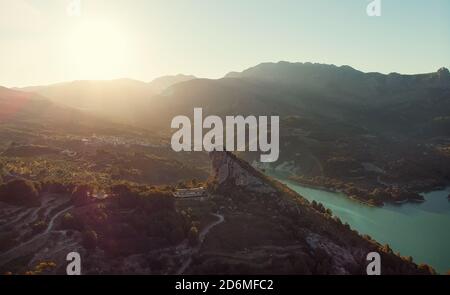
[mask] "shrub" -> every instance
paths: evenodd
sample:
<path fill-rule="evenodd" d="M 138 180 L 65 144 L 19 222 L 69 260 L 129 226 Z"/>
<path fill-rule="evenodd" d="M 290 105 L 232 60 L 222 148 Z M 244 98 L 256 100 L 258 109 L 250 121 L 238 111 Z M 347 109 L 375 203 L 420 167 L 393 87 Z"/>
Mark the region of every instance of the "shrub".
<path fill-rule="evenodd" d="M 112 187 L 111 191 L 115 198 L 119 207 L 124 208 L 135 208 L 138 204 L 139 199 L 138 198 L 138 193 L 128 184 L 119 184 Z"/>
<path fill-rule="evenodd" d="M 71 213 L 67 213 L 63 216 L 61 225 L 63 229 L 70 230 L 74 230 L 81 231 L 84 227 L 83 223 L 81 220 L 81 219 L 74 217 Z"/>
<path fill-rule="evenodd" d="M 38 221 L 34 223 L 33 223 L 31 227 L 33 232 L 34 233 L 36 234 L 42 232 L 47 228 L 48 224 L 44 221 Z"/>
<path fill-rule="evenodd" d="M 26 270 L 25 275 L 36 275 L 51 274 L 55 269 L 57 265 L 54 262 L 50 261 L 43 261 L 45 262 L 41 262 L 37 265 L 36 265 L 34 269 L 30 271 L 27 271 Z"/>
<path fill-rule="evenodd" d="M 190 230 L 188 235 L 189 243 L 192 245 L 194 245 L 198 243 L 199 241 L 199 232 L 197 228 L 198 227 L 192 226 Z"/>
<path fill-rule="evenodd" d="M 17 179 L 9 182 L 0 186 L 0 201 L 14 205 L 20 206 L 33 207 L 37 207 L 41 204 L 38 191 L 37 190 L 34 183 L 30 181 L 22 179 Z"/>
<path fill-rule="evenodd" d="M 419 266 L 418 264 L 418 269 L 428 274 L 430 274 L 435 275 L 436 273 L 434 269 L 430 266 L 427 264 L 420 264 Z"/>
<path fill-rule="evenodd" d="M 88 185 L 79 185 L 73 190 L 71 195 L 73 203 L 77 206 L 82 206 L 90 204 L 93 200 L 92 197 L 93 189 Z"/>
<path fill-rule="evenodd" d="M 385 244 L 382 248 L 382 249 L 384 252 L 392 254 L 393 252 L 389 244 Z"/>
<path fill-rule="evenodd" d="M 83 246 L 87 249 L 95 249 L 97 245 L 98 237 L 97 233 L 95 231 L 91 230 L 89 231 L 87 231 L 83 232 L 82 241 Z"/>
<path fill-rule="evenodd" d="M 47 181 L 43 183 L 42 184 L 42 190 L 45 192 L 57 194 L 66 194 L 71 192 L 71 188 L 72 189 L 70 185 L 63 184 L 59 182 L 53 181 Z"/>
<path fill-rule="evenodd" d="M 141 201 L 144 209 L 149 212 L 164 211 L 171 211 L 175 210 L 175 199 L 171 193 L 165 192 L 156 191 L 152 192 L 140 194 Z"/>

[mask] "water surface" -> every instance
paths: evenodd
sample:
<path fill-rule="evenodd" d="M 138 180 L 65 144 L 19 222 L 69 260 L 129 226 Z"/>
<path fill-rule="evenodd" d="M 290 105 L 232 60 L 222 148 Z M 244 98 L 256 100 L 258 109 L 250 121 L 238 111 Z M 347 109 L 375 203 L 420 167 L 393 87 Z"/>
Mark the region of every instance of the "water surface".
<path fill-rule="evenodd" d="M 315 200 L 322 203 L 326 207 L 331 209 L 335 215 L 362 234 L 367 234 L 382 244 L 389 244 L 395 252 L 399 252 L 403 256 L 412 256 L 416 263 L 426 263 L 432 266 L 440 273 L 445 273 L 450 270 L 450 202 L 447 198 L 450 192 L 450 188 L 422 194 L 426 201 L 422 203 L 408 203 L 400 205 L 386 205 L 382 207 L 371 207 L 350 199 L 342 194 L 315 189 L 302 186 L 292 181 L 279 179 L 284 183 L 310 201 Z"/>

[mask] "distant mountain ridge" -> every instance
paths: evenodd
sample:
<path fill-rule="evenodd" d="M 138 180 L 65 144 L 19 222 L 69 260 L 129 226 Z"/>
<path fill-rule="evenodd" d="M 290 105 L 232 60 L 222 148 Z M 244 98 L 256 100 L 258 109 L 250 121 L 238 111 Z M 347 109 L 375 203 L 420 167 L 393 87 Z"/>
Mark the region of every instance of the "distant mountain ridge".
<path fill-rule="evenodd" d="M 169 129 L 170 121 L 174 116 L 182 114 L 191 115 L 194 107 L 203 107 L 204 113 L 222 116 L 235 114 L 250 115 L 260 115 L 277 114 L 281 116 L 300 116 L 317 121 L 343 123 L 380 131 L 392 131 L 424 132 L 435 125 L 432 120 L 436 118 L 448 116 L 450 89 L 450 72 L 444 67 L 433 73 L 412 75 L 369 73 L 365 73 L 348 66 L 338 66 L 322 64 L 278 62 L 279 63 L 263 63 L 238 73 L 233 71 L 220 80 L 198 79 L 192 76 L 181 75 L 161 77 L 149 83 L 126 79 L 107 81 L 78 81 L 47 86 L 24 88 L 23 90 L 34 92 L 58 102 L 113 118 L 146 128 L 162 128 Z M 170 91 L 163 92 L 164 87 L 169 87 Z"/>
<path fill-rule="evenodd" d="M 178 84 L 176 83 L 184 82 L 196 79 L 198 78 L 192 75 L 187 75 L 179 74 L 177 75 L 169 76 L 165 76 L 159 77 L 155 79 L 149 83 L 154 92 L 159 94 L 173 85 Z"/>
<path fill-rule="evenodd" d="M 266 112 L 268 110 L 282 114 L 297 114 L 305 111 L 338 118 L 345 116 L 342 109 L 381 106 L 415 101 L 424 97 L 450 91 L 450 72 L 444 67 L 433 73 L 412 75 L 369 73 L 365 73 L 348 66 L 338 66 L 323 64 L 278 62 L 279 63 L 263 63 L 240 72 L 232 72 L 217 80 L 201 79 L 188 75 L 165 76 L 156 79 L 149 83 L 127 79 L 104 81 L 77 81 L 46 86 L 26 87 L 19 90 L 30 92 L 34 92 L 51 99 L 71 106 L 94 111 L 107 115 L 131 118 L 132 123 L 139 124 L 139 117 L 150 108 L 154 109 L 155 114 L 171 116 L 175 113 L 189 111 L 195 106 L 203 106 L 219 113 L 232 113 L 235 106 L 240 105 L 239 110 L 245 114 Z M 321 114 L 326 108 L 336 108 L 340 109 Z M 168 88 L 172 89 L 161 97 L 161 93 Z"/>
<path fill-rule="evenodd" d="M 317 91 L 326 91 L 331 92 L 346 93 L 350 95 L 357 95 L 362 98 L 366 98 L 375 95 L 383 96 L 388 95 L 392 92 L 424 89 L 425 88 L 439 88 L 450 89 L 450 74 L 448 68 L 441 68 L 436 72 L 423 74 L 405 75 L 394 73 L 386 75 L 379 73 L 365 73 L 357 70 L 349 66 L 338 66 L 322 64 L 278 62 L 279 63 L 264 63 L 248 69 L 240 73 L 233 72 L 226 75 L 225 78 L 236 78 L 280 84 L 298 89 Z"/>
<path fill-rule="evenodd" d="M 118 79 L 116 80 L 81 80 L 61 83 L 44 86 L 25 87 L 17 90 L 28 92 L 37 93 L 52 100 L 74 107 L 85 109 L 96 109 L 107 103 L 112 104 L 124 101 L 129 97 L 133 97 L 134 103 L 138 103 L 154 94 L 148 84 L 140 81 L 129 79 Z"/>
<path fill-rule="evenodd" d="M 237 270 L 253 274 L 255 270 L 294 273 L 364 273 L 367 251 L 382 251 L 383 273 L 430 273 L 427 266 L 419 267 L 407 259 L 393 254 L 389 246 L 382 247 L 369 238 L 363 238 L 337 219 L 320 204 L 309 202 L 261 172 L 281 172 L 299 177 L 290 179 L 310 185 L 341 191 L 356 200 L 404 202 L 397 194 L 384 195 L 395 188 L 404 193 L 423 191 L 445 185 L 450 179 L 450 75 L 448 69 L 442 68 L 435 73 L 412 75 L 364 73 L 347 66 L 338 67 L 330 65 L 291 63 L 282 62 L 262 64 L 239 73 L 231 73 L 221 79 L 190 79 L 167 86 L 171 91 L 153 92 L 151 84 L 127 79 L 108 81 L 77 81 L 47 86 L 27 88 L 25 92 L 0 87 L 0 132 L 3 139 L 1 147 L 10 157 L 30 150 L 34 152 L 60 144 L 62 152 L 58 156 L 68 162 L 72 150 L 81 155 L 78 159 L 95 162 L 87 171 L 102 179 L 104 175 L 136 181 L 160 184 L 186 177 L 204 177 L 204 171 L 196 169 L 204 164 L 201 153 L 176 153 L 171 150 L 166 137 L 153 144 L 156 135 L 148 131 L 170 130 L 170 122 L 175 115 L 185 114 L 191 116 L 194 107 L 202 107 L 205 115 L 280 115 L 280 160 L 271 166 L 259 166 L 261 171 L 254 169 L 257 153 L 240 153 L 239 158 L 230 152 L 212 153 L 211 189 L 214 193 L 214 209 L 221 210 L 226 220 L 209 235 L 190 269 L 191 273 L 232 273 Z M 126 121 L 145 128 L 133 128 L 129 125 L 113 124 L 94 115 L 99 115 Z M 141 145 L 139 139 L 150 139 L 150 144 Z M 122 169 L 110 169 L 109 163 L 114 163 Z M 86 166 L 76 166 L 78 170 L 85 172 Z M 92 148 L 91 153 L 84 154 L 87 146 Z M 58 169 L 42 169 L 59 173 Z M 227 255 L 216 255 L 221 250 Z M 53 162 L 57 168 L 60 162 Z"/>
<path fill-rule="evenodd" d="M 200 79 L 177 84 L 171 88 L 171 94 L 154 100 L 154 116 L 159 115 L 162 128 L 169 126 L 173 116 L 182 114 L 192 116 L 193 107 L 202 107 L 204 115 L 226 116 L 231 115 L 280 115 L 280 158 L 278 162 L 263 169 L 274 169 L 293 174 L 326 177 L 322 182 L 358 183 L 359 187 L 367 192 L 361 193 L 368 197 L 375 186 L 386 187 L 378 181 L 385 178 L 387 185 L 399 186 L 414 190 L 430 189 L 448 182 L 450 178 L 450 158 L 447 153 L 450 134 L 450 75 L 448 69 L 442 68 L 433 73 L 412 75 L 369 73 L 364 73 L 347 66 L 339 67 L 331 65 L 280 62 L 262 64 L 239 73 L 230 73 L 225 78 L 216 80 Z M 366 171 L 364 163 L 370 163 L 380 168 L 377 173 Z M 243 157 L 254 164 L 258 157 L 257 153 L 248 153 Z"/>

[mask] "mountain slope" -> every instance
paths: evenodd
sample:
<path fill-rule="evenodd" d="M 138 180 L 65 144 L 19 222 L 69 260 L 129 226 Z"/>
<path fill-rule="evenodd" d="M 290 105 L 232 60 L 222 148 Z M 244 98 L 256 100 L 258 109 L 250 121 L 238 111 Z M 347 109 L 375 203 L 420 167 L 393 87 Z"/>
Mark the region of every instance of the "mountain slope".
<path fill-rule="evenodd" d="M 251 167 L 248 163 L 227 152 L 211 153 L 212 175 L 203 196 L 199 198 L 176 197 L 172 193 L 175 187 L 121 184 L 108 187 L 109 194 L 99 198 L 93 187 L 84 183 L 71 190 L 71 186 L 46 184 L 39 191 L 40 207 L 16 207 L 0 202 L 0 214 L 4 220 L 0 227 L 7 232 L 0 236 L 0 272 L 23 273 L 28 270 L 47 273 L 65 274 L 67 264 L 65 253 L 76 250 L 82 255 L 84 263 L 83 274 L 246 274 L 259 275 L 264 274 L 277 275 L 339 274 L 365 275 L 368 262 L 365 257 L 371 252 L 378 252 L 381 257 L 381 274 L 430 274 L 434 271 L 427 265 L 417 266 L 408 259 L 394 255 L 388 245 L 382 246 L 366 237 L 362 237 L 342 223 L 320 204 L 310 203 L 296 193 Z M 38 267 L 42 261 L 51 262 L 53 266 L 45 269 Z M 15 218 L 16 214 L 24 218 L 19 220 Z M 46 212 L 41 217 L 38 211 Z M 37 214 L 27 214 L 31 211 Z"/>
<path fill-rule="evenodd" d="M 190 156 L 173 152 L 164 137 L 144 129 L 109 121 L 86 112 L 56 103 L 29 93 L 4 88 L 0 88 L 0 179 L 10 179 L 12 175 L 38 181 L 84 182 L 97 182 L 101 187 L 119 181 L 128 181 L 149 184 L 167 184 L 195 178 L 201 179 L 207 176 L 199 160 L 203 155 Z"/>
<path fill-rule="evenodd" d="M 115 118 L 120 117 L 128 123 L 151 130 L 169 133 L 171 120 L 178 115 L 192 116 L 194 107 L 202 107 L 204 115 L 218 115 L 222 117 L 229 115 L 280 115 L 280 140 L 282 144 L 279 161 L 265 168 L 281 170 L 287 173 L 307 178 L 306 182 L 339 190 L 347 190 L 348 186 L 356 186 L 362 199 L 380 204 L 387 198 L 370 195 L 376 188 L 387 189 L 399 186 L 415 193 L 442 185 L 450 181 L 450 156 L 448 152 L 450 145 L 450 72 L 443 68 L 434 73 L 412 75 L 369 73 L 364 73 L 347 66 L 337 67 L 332 65 L 278 62 L 261 64 L 240 73 L 230 73 L 225 78 L 216 80 L 195 79 L 175 84 L 161 94 L 142 99 L 141 103 L 134 103 L 133 92 L 127 92 L 127 106 L 114 107 L 104 103 L 98 112 Z M 254 153 L 246 153 L 245 159 L 252 162 L 260 156 Z M 403 197 L 387 199 L 404 202 Z M 368 166 L 378 168 L 367 170 Z M 319 180 L 313 177 L 324 177 Z"/>
<path fill-rule="evenodd" d="M 34 132 L 33 136 L 40 136 L 39 132 L 47 133 L 53 130 L 56 132 L 72 132 L 80 134 L 88 134 L 110 129 L 117 129 L 119 132 L 126 133 L 127 126 L 114 123 L 110 121 L 99 118 L 75 108 L 69 107 L 61 103 L 57 103 L 37 94 L 4 88 L 0 88 L 1 117 L 3 130 L 8 126 L 14 127 L 18 129 L 25 128 Z"/>
<path fill-rule="evenodd" d="M 247 163 L 229 152 L 212 152 L 211 156 L 213 171 L 210 181 L 214 196 L 213 200 L 219 209 L 219 213 L 224 216 L 225 222 L 217 226 L 209 235 L 188 271 L 193 274 L 357 274 L 366 274 L 367 254 L 371 252 L 378 252 L 381 256 L 382 274 L 428 274 L 431 269 L 425 265 L 420 267 L 392 253 L 388 246 L 381 246 L 375 241 L 360 236 L 319 204 L 311 203 L 285 186 L 256 170 Z"/>
<path fill-rule="evenodd" d="M 27 87 L 20 90 L 39 94 L 50 99 L 55 102 L 79 109 L 91 112 L 112 119 L 125 121 L 128 123 L 134 123 L 133 118 L 138 111 L 149 106 L 151 97 L 154 95 L 151 85 L 139 81 L 128 79 L 118 79 L 120 80 L 100 81 L 76 81 L 45 86 Z"/>
<path fill-rule="evenodd" d="M 450 72 L 443 67 L 434 73 L 412 75 L 364 73 L 347 66 L 339 67 L 331 65 L 280 62 L 262 64 L 239 73 L 232 73 L 219 80 L 198 79 L 174 85 L 168 94 L 154 98 L 152 111 L 157 118 L 161 128 L 167 128 L 175 115 L 182 114 L 192 116 L 194 107 L 202 107 L 205 115 L 276 115 L 280 116 L 280 158 L 278 162 L 263 167 L 306 177 L 306 183 L 349 192 L 364 201 L 380 204 L 387 200 L 394 201 L 406 201 L 404 196 L 409 195 L 416 200 L 417 192 L 441 186 L 450 181 L 450 156 L 448 152 L 450 137 Z M 389 190 L 395 186 L 409 191 L 396 194 L 372 194 L 375 189 Z M 243 157 L 251 162 L 257 161 L 259 155 L 247 152 Z M 366 169 L 367 165 L 378 167 L 374 170 Z"/>
<path fill-rule="evenodd" d="M 193 107 L 203 107 L 206 113 L 222 116 L 244 114 L 262 115 L 275 114 L 282 116 L 294 115 L 340 125 L 344 124 L 368 128 L 372 131 L 385 133 L 404 132 L 422 135 L 428 132 L 436 133 L 437 129 L 430 129 L 431 122 L 434 118 L 444 116 L 449 109 L 450 85 L 450 75 L 447 69 L 443 68 L 434 73 L 413 75 L 364 73 L 347 66 L 337 67 L 332 65 L 279 62 L 262 64 L 239 73 L 230 73 L 225 78 L 216 80 L 198 79 L 185 82 L 174 85 L 169 93 L 153 99 L 150 113 L 159 115 L 160 126 L 169 126 L 171 118 L 177 114 L 191 114 Z M 412 129 L 410 123 L 416 125 Z"/>
<path fill-rule="evenodd" d="M 196 79 L 194 76 L 180 75 L 173 76 L 166 76 L 158 78 L 149 83 L 128 79 L 123 79 L 99 81 L 76 81 L 45 86 L 26 87 L 18 89 L 25 92 L 34 93 L 48 98 L 55 102 L 86 111 L 111 119 L 145 127 L 148 111 L 153 107 L 153 96 L 161 93 L 173 85 L 179 83 Z"/>

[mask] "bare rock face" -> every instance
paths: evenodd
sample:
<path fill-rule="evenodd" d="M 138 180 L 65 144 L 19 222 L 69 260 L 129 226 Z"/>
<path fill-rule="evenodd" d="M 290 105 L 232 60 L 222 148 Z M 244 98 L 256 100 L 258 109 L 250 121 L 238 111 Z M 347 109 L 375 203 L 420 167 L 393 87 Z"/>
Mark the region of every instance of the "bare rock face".
<path fill-rule="evenodd" d="M 351 247 L 346 248 L 338 245 L 329 239 L 323 236 L 314 233 L 310 233 L 306 239 L 308 246 L 313 250 L 320 249 L 326 253 L 331 257 L 332 267 L 331 271 L 333 274 L 342 275 L 351 274 L 348 269 L 357 269 L 361 264 L 367 251 L 361 248 Z"/>
<path fill-rule="evenodd" d="M 228 184 L 243 187 L 248 191 L 268 194 L 277 192 L 276 190 L 262 180 L 253 168 L 246 166 L 250 165 L 239 159 L 230 152 L 219 152 L 215 151 L 210 153 L 213 171 L 212 177 L 219 185 Z"/>

